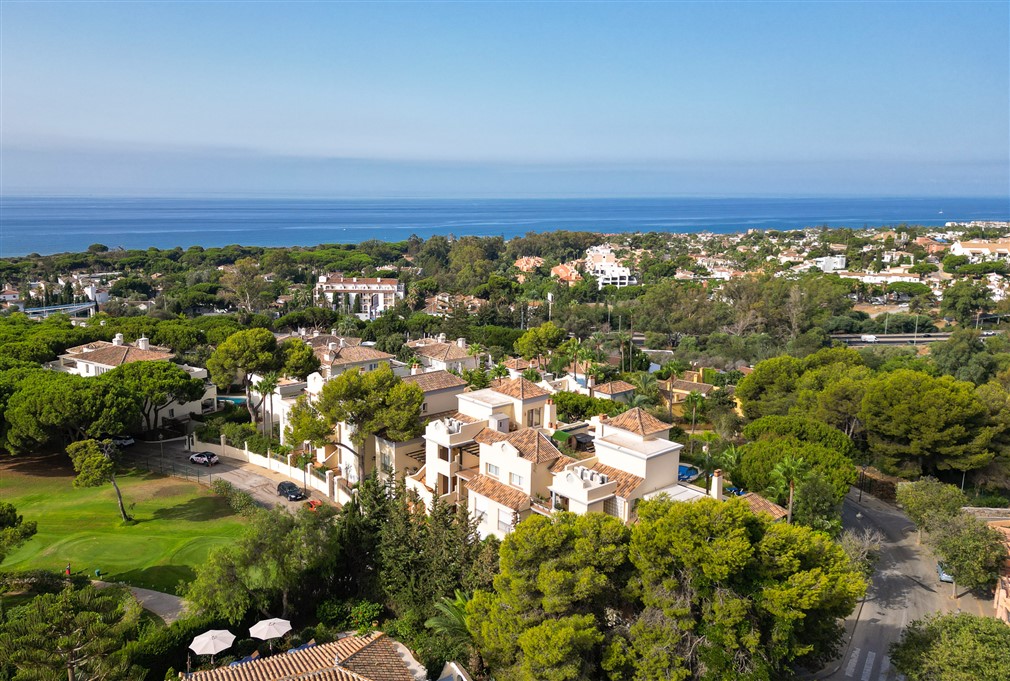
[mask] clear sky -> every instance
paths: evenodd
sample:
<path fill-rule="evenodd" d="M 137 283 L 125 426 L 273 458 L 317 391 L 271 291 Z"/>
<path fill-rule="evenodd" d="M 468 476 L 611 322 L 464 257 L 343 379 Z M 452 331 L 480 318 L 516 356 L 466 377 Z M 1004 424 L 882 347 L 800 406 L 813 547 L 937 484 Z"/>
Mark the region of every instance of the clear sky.
<path fill-rule="evenodd" d="M 565 3 L 23 2 L 3 0 L 0 11 L 0 193 L 11 194 L 378 196 L 615 196 L 630 195 L 790 196 L 871 195 L 1010 195 L 1010 2 Z"/>

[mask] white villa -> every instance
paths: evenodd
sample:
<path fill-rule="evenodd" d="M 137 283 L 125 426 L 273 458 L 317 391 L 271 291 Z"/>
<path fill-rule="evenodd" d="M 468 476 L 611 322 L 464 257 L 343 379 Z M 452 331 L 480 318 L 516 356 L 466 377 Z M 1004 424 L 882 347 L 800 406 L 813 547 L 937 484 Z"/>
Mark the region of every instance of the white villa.
<path fill-rule="evenodd" d="M 361 318 L 374 319 L 405 297 L 405 286 L 396 279 L 385 278 L 344 277 L 338 274 L 320 275 L 315 288 L 316 296 L 325 300 L 335 308 L 349 313 L 360 301 Z"/>
<path fill-rule="evenodd" d="M 471 355 L 465 338 L 458 338 L 455 343 L 446 342 L 446 334 L 441 334 L 435 338 L 426 338 L 409 341 L 405 344 L 412 349 L 419 363 L 428 371 L 459 371 L 477 369 L 478 359 L 475 355 Z"/>
<path fill-rule="evenodd" d="M 630 268 L 619 263 L 610 245 L 599 245 L 587 249 L 586 260 L 586 268 L 597 280 L 599 290 L 608 285 L 623 287 L 638 284 L 637 280 L 632 274 Z"/>

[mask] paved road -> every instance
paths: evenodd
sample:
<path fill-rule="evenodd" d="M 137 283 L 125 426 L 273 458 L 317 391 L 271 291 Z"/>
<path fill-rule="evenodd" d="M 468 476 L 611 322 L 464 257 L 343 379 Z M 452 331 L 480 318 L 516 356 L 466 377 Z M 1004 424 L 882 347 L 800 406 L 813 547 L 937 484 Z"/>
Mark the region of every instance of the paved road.
<path fill-rule="evenodd" d="M 934 612 L 954 612 L 962 610 L 973 614 L 993 616 L 991 600 L 980 600 L 963 588 L 957 588 L 958 599 L 952 598 L 952 585 L 939 582 L 936 570 L 936 560 L 925 546 L 916 544 L 917 534 L 911 521 L 900 511 L 866 494 L 858 501 L 858 490 L 852 490 L 843 505 L 843 523 L 846 528 L 876 528 L 884 534 L 885 539 L 875 575 L 866 598 L 846 622 L 848 643 L 841 660 L 831 664 L 817 678 L 835 681 L 894 681 L 901 678 L 891 666 L 888 651 L 890 644 L 897 640 L 908 622 Z"/>
<path fill-rule="evenodd" d="M 277 483 L 291 479 L 280 474 L 241 460 L 221 457 L 221 463 L 210 468 L 190 463 L 188 459 L 191 452 L 184 450 L 184 442 L 164 442 L 164 455 L 163 460 L 159 444 L 140 442 L 130 448 L 128 452 L 148 456 L 155 469 L 163 464 L 167 471 L 175 470 L 179 473 L 187 473 L 191 476 L 201 475 L 199 482 L 209 484 L 210 478 L 227 480 L 237 488 L 248 492 L 262 505 L 268 508 L 279 504 L 294 510 L 305 502 L 290 502 L 277 495 Z M 309 497 L 332 505 L 331 500 L 309 488 Z"/>

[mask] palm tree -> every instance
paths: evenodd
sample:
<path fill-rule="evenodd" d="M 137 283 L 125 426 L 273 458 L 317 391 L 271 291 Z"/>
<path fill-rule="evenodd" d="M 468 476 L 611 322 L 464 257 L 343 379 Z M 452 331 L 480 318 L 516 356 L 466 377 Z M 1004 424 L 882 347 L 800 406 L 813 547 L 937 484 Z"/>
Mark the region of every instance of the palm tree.
<path fill-rule="evenodd" d="M 471 343 L 467 349 L 467 354 L 472 357 L 476 357 L 476 369 L 482 369 L 481 361 L 481 357 L 485 350 L 481 344 L 477 343 Z"/>
<path fill-rule="evenodd" d="M 773 484 L 772 489 L 779 494 L 778 498 L 781 498 L 781 493 L 788 489 L 788 508 L 787 523 L 791 524 L 795 486 L 796 482 L 800 480 L 805 473 L 808 467 L 802 457 L 795 457 L 790 454 L 777 463 L 771 472 Z"/>
<path fill-rule="evenodd" d="M 695 432 L 697 412 L 704 406 L 705 398 L 699 391 L 691 391 L 684 399 L 685 407 L 690 407 L 692 414 L 692 419 L 691 434 L 692 438 L 691 443 L 691 452 L 693 453 L 694 440 L 693 439 Z"/>
<path fill-rule="evenodd" d="M 650 401 L 655 399 L 658 394 L 658 381 L 655 375 L 648 372 L 636 372 L 630 381 L 639 393 L 647 397 Z"/>
<path fill-rule="evenodd" d="M 433 605 L 439 613 L 425 621 L 425 627 L 442 637 L 442 640 L 448 642 L 452 648 L 465 648 L 473 656 L 473 640 L 466 622 L 466 608 L 470 598 L 468 594 L 457 589 L 453 598 L 443 597 Z"/>
<path fill-rule="evenodd" d="M 279 380 L 279 374 L 276 372 L 270 372 L 263 375 L 258 383 L 254 386 L 256 390 L 261 396 L 260 404 L 261 418 L 264 424 L 264 433 L 268 439 L 272 439 L 272 423 L 268 423 L 268 419 L 272 419 L 272 395 L 278 386 Z M 267 409 L 267 404 L 268 398 L 271 402 L 269 412 Z"/>
<path fill-rule="evenodd" d="M 723 470 L 725 475 L 735 484 L 734 476 L 739 467 L 742 453 L 741 450 L 734 445 L 730 444 L 719 454 L 719 467 Z"/>
<path fill-rule="evenodd" d="M 699 470 L 705 474 L 705 489 L 709 488 L 711 477 L 715 470 L 720 468 L 720 457 L 714 453 L 709 441 L 705 441 L 704 436 L 714 435 L 714 433 L 706 433 L 696 439 L 703 439 L 705 442 L 702 448 L 702 454 L 692 460 Z M 715 436 L 716 441 L 719 436 Z"/>
<path fill-rule="evenodd" d="M 506 377 L 510 374 L 508 370 L 504 363 L 499 362 L 492 368 L 491 373 L 491 377 L 497 379 L 501 379 Z"/>
<path fill-rule="evenodd" d="M 652 405 L 652 401 L 646 396 L 639 393 L 635 393 L 627 401 L 629 408 L 643 408 L 643 409 Z"/>

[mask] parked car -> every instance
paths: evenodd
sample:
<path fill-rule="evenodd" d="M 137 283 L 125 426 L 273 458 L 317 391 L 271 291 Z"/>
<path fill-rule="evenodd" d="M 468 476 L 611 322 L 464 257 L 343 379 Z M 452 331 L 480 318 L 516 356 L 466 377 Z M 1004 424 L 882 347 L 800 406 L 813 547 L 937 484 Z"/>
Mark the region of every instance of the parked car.
<path fill-rule="evenodd" d="M 315 512 L 323 505 L 321 500 L 315 499 L 310 499 L 304 503 L 306 507 L 309 511 Z"/>
<path fill-rule="evenodd" d="M 938 576 L 941 582 L 950 583 L 954 583 L 954 578 L 945 571 L 945 567 L 942 562 L 938 562 L 936 567 L 937 569 Z"/>
<path fill-rule="evenodd" d="M 200 452 L 192 454 L 189 458 L 190 462 L 192 463 L 209 466 L 214 465 L 219 463 L 219 459 L 218 456 L 208 451 Z"/>
<path fill-rule="evenodd" d="M 135 440 L 133 437 L 126 435 L 121 435 L 117 436 L 113 436 L 110 438 L 114 445 L 121 447 L 130 446 L 135 444 Z"/>
<path fill-rule="evenodd" d="M 278 495 L 284 497 L 290 501 L 299 501 L 305 499 L 306 497 L 302 490 L 294 483 L 289 481 L 285 481 L 278 484 L 277 491 Z"/>

